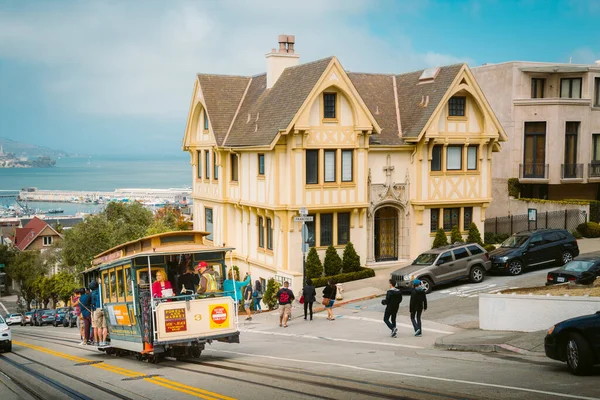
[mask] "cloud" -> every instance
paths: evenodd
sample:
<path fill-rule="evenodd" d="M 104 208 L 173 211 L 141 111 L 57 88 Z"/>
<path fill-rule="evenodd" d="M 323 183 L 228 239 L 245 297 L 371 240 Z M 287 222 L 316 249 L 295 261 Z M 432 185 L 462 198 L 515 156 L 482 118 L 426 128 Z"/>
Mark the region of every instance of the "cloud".
<path fill-rule="evenodd" d="M 572 62 L 576 64 L 594 64 L 598 60 L 600 60 L 600 52 L 591 49 L 586 47 L 581 47 L 583 48 L 578 48 L 572 51 L 570 55 L 572 58 Z"/>
<path fill-rule="evenodd" d="M 94 1 L 37 2 L 0 11 L 0 58 L 36 66 L 41 71 L 39 77 L 47 102 L 60 109 L 102 116 L 136 117 L 165 120 L 186 119 L 194 77 L 197 72 L 250 75 L 265 71 L 264 55 L 277 45 L 277 34 L 295 34 L 297 43 L 296 47 L 303 63 L 335 54 L 348 70 L 374 72 L 401 72 L 467 60 L 453 55 L 414 50 L 407 35 L 399 34 L 384 39 L 378 36 L 364 16 L 384 5 L 366 0 L 351 0 L 286 2 L 261 0 L 208 2 L 192 1 Z M 406 12 L 419 12 L 420 8 L 406 1 Z"/>

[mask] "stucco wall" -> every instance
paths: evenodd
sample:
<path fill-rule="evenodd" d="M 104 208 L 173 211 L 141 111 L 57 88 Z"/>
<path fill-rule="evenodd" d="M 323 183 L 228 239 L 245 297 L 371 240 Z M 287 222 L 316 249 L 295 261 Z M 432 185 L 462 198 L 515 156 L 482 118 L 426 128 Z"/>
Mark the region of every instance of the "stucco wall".
<path fill-rule="evenodd" d="M 489 330 L 531 332 L 547 329 L 557 323 L 570 318 L 594 313 L 600 309 L 600 298 L 594 297 L 573 297 L 514 295 L 483 294 L 479 295 L 479 317 L 480 329 Z"/>
<path fill-rule="evenodd" d="M 504 217 L 510 215 L 523 215 L 527 214 L 529 208 L 537 209 L 538 215 L 545 212 L 552 212 L 568 210 L 585 210 L 589 218 L 589 205 L 566 204 L 558 203 L 549 203 L 545 202 L 541 203 L 535 202 L 529 202 L 508 197 L 507 195 L 501 197 L 495 198 L 493 203 L 494 207 L 489 208 L 486 213 L 486 218 Z"/>

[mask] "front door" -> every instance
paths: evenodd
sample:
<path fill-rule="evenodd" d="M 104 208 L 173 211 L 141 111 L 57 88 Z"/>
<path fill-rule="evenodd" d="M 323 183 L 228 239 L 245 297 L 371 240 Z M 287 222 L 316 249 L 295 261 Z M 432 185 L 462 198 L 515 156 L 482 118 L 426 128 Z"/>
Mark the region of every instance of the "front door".
<path fill-rule="evenodd" d="M 375 258 L 377 262 L 382 261 L 398 260 L 398 211 L 391 207 L 385 207 L 376 211 L 375 216 L 374 242 L 375 244 Z"/>

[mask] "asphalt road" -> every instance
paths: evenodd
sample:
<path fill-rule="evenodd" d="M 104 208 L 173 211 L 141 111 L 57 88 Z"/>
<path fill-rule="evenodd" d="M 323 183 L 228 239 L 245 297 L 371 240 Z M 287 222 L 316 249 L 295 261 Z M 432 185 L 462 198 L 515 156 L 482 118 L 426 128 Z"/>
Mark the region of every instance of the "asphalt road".
<path fill-rule="evenodd" d="M 132 357 L 109 356 L 93 348 L 78 345 L 77 329 L 46 327 L 13 327 L 13 353 L 0 355 L 0 391 L 2 399 L 23 398 L 162 399 L 166 398 L 243 399 L 372 399 L 521 399 L 600 398 L 597 385 L 600 372 L 592 376 L 576 377 L 569 374 L 564 365 L 541 357 L 531 357 L 450 352 L 433 349 L 434 339 L 457 328 L 425 320 L 423 338 L 414 337 L 408 319 L 401 313 L 398 321 L 400 329 L 399 338 L 393 339 L 381 321 L 383 306 L 366 302 L 336 309 L 336 321 L 327 321 L 321 313 L 311 322 L 298 318 L 298 309 L 293 310 L 295 318 L 286 329 L 278 327 L 277 315 L 270 313 L 255 316 L 252 322 L 241 322 L 241 344 L 213 344 L 194 362 L 165 361 L 157 365 L 139 361 Z M 473 299 L 454 297 L 464 301 Z"/>

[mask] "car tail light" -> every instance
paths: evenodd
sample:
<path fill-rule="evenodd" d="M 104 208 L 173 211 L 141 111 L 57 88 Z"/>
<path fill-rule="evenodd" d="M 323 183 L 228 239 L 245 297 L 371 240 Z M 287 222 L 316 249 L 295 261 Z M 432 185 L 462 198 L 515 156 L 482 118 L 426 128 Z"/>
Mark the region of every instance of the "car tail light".
<path fill-rule="evenodd" d="M 576 278 L 574 277 L 569 277 L 568 280 L 569 282 L 576 281 Z"/>
<path fill-rule="evenodd" d="M 489 253 L 485 252 L 487 253 L 484 253 L 484 254 L 486 261 L 489 260 Z"/>
<path fill-rule="evenodd" d="M 48 316 L 44 315 L 43 314 L 42 319 L 46 319 L 47 317 Z"/>
<path fill-rule="evenodd" d="M 553 279 L 553 277 L 552 276 L 548 274 L 547 277 L 547 281 L 552 281 Z"/>

